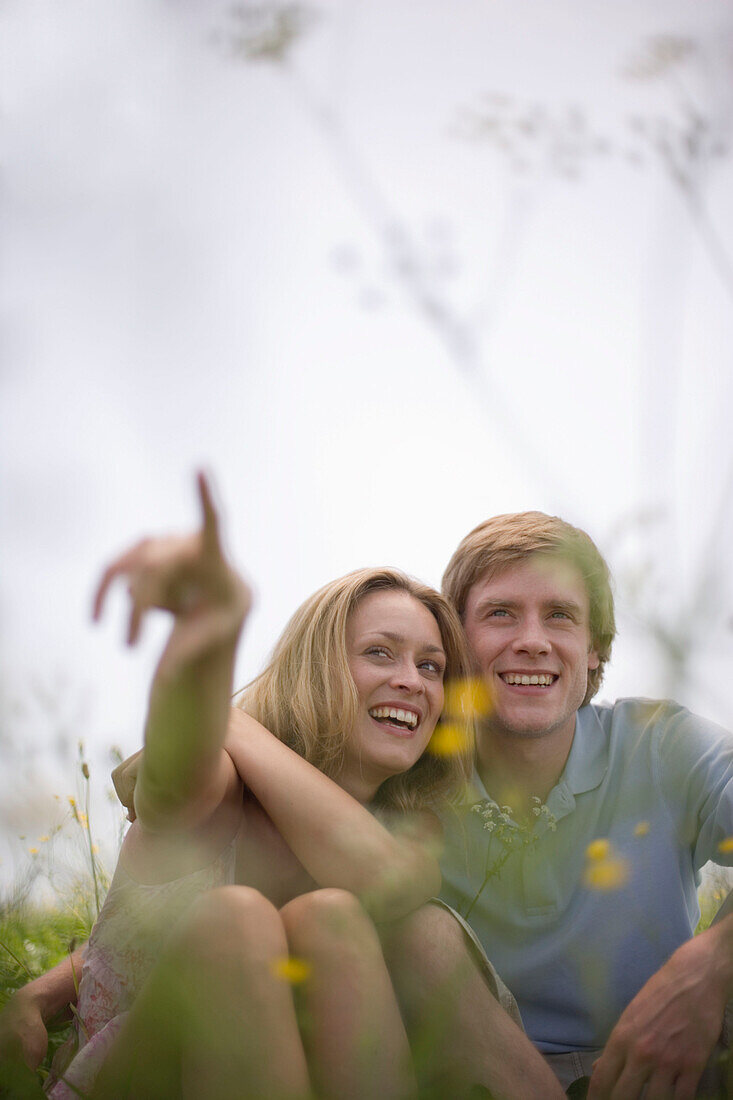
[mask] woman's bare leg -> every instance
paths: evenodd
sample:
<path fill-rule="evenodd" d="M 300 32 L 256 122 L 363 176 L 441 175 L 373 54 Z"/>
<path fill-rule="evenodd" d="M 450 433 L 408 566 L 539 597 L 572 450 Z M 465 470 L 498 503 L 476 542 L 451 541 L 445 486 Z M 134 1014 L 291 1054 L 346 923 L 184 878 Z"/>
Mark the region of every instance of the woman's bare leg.
<path fill-rule="evenodd" d="M 303 1038 L 315 1091 L 322 1100 L 402 1100 L 416 1094 L 408 1041 L 376 929 L 355 896 L 338 889 L 323 889 L 294 899 L 280 911 L 292 954 L 304 960 L 311 974 L 299 989 Z"/>
<path fill-rule="evenodd" d="M 309 1079 L 290 987 L 274 978 L 274 966 L 289 953 L 286 937 L 278 911 L 261 895 L 250 888 L 233 886 L 210 891 L 196 902 L 137 999 L 94 1088 L 93 1100 L 137 1100 L 205 1097 L 209 1100 L 241 1100 L 241 1096 L 259 1096 L 274 1100 L 302 1100 L 310 1095 Z"/>
<path fill-rule="evenodd" d="M 385 955 L 410 1038 L 421 1084 L 456 1098 L 466 1096 L 474 1085 L 484 1085 L 496 1100 L 559 1100 L 564 1096 L 556 1078 L 522 1030 L 518 1027 L 496 1000 L 470 952 L 461 926 L 447 911 L 436 905 L 426 905 L 384 932 Z"/>

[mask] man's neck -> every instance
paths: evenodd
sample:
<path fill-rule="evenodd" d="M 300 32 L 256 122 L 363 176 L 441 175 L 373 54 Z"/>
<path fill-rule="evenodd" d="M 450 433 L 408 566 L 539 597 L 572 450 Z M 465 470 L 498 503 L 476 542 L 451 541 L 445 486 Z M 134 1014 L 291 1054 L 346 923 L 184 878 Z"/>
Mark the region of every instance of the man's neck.
<path fill-rule="evenodd" d="M 574 731 L 550 733 L 537 737 L 512 734 L 487 727 L 479 731 L 477 746 L 477 770 L 487 792 L 499 805 L 507 805 L 511 807 L 515 817 L 527 817 L 531 811 L 533 797 L 539 797 L 544 802 L 562 774 L 572 743 Z"/>

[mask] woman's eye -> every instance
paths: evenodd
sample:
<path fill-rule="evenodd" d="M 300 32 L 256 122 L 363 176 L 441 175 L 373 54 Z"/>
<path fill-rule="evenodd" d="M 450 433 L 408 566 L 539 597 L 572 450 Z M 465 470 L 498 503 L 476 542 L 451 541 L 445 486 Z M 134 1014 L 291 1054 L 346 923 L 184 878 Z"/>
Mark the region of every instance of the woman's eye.
<path fill-rule="evenodd" d="M 373 646 L 366 651 L 367 655 L 374 656 L 389 656 L 388 651 L 386 648 L 378 646 Z"/>
<path fill-rule="evenodd" d="M 421 661 L 420 668 L 434 675 L 442 678 L 444 674 L 444 667 L 438 662 L 431 660 Z"/>

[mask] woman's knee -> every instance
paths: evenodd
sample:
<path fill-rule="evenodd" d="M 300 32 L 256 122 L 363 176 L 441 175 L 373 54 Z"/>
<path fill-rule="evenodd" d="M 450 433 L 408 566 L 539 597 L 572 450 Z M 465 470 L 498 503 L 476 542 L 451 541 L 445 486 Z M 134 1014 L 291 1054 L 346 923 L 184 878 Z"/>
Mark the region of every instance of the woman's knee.
<path fill-rule="evenodd" d="M 285 936 L 277 909 L 259 892 L 248 887 L 236 886 L 224 886 L 209 891 L 194 902 L 179 926 L 175 939 L 176 947 L 197 953 L 223 955 L 237 953 L 251 943 L 279 950 Z"/>
<path fill-rule="evenodd" d="M 289 942 L 298 944 L 300 950 L 317 950 L 323 943 L 331 946 L 352 942 L 377 946 L 379 942 L 373 923 L 357 898 L 347 891 L 336 888 L 325 888 L 302 895 L 288 903 L 280 912 Z"/>

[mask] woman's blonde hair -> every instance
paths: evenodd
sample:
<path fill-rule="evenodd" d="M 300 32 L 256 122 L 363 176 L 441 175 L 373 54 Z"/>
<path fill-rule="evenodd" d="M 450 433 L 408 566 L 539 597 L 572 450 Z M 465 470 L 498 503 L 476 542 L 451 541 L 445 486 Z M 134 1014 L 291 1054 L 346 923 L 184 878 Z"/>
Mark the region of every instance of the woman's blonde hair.
<path fill-rule="evenodd" d="M 427 608 L 436 620 L 446 654 L 446 681 L 468 677 L 469 663 L 461 624 L 453 608 L 440 593 L 393 568 L 360 569 L 324 586 L 301 605 L 289 621 L 275 647 L 267 667 L 235 699 L 235 704 L 258 720 L 277 737 L 328 776 L 337 775 L 343 762 L 345 745 L 358 717 L 358 694 L 347 660 L 346 627 L 349 614 L 368 593 L 384 590 L 404 591 Z M 374 802 L 383 808 L 405 811 L 421 809 L 456 791 L 471 773 L 473 741 L 470 717 L 462 716 L 462 738 L 457 739 L 457 751 L 440 754 L 429 749 L 407 772 L 391 777 L 381 785 Z"/>

